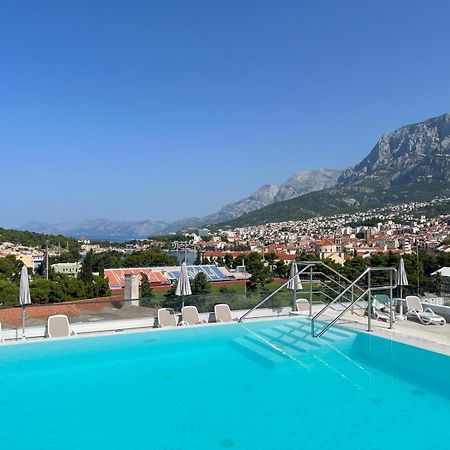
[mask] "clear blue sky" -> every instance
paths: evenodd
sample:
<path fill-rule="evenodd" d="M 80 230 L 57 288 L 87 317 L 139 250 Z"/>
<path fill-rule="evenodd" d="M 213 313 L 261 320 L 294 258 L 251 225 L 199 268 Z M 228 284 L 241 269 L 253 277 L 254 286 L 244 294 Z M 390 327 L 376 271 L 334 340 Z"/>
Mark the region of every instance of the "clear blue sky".
<path fill-rule="evenodd" d="M 121 219 L 171 219 L 204 215 L 247 195 L 264 183 L 280 183 L 299 170 L 318 167 L 344 168 L 364 158 L 383 132 L 450 111 L 450 3 L 446 0 L 344 1 L 294 0 L 161 1 L 111 0 L 42 1 L 4 0 L 0 1 L 0 226 L 17 226 L 29 220 L 58 221 L 102 217 Z"/>

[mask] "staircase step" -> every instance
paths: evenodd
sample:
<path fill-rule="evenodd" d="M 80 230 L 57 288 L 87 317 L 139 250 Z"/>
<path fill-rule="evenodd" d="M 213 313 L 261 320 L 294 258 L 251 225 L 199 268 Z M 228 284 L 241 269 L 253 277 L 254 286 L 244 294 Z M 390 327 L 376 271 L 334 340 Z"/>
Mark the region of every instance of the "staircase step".
<path fill-rule="evenodd" d="M 282 326 L 273 327 L 276 331 L 281 333 L 285 333 L 285 335 L 290 336 L 296 339 L 300 339 L 304 341 L 311 347 L 319 348 L 322 347 L 322 343 L 311 336 L 311 331 L 309 327 L 307 328 L 302 327 L 300 328 L 294 325 L 286 324 L 280 325 Z"/>
<path fill-rule="evenodd" d="M 326 332 L 322 337 L 325 341 L 331 342 L 335 342 L 343 338 L 348 338 L 351 334 L 346 333 L 342 330 L 336 330 L 336 328 L 332 326 Z M 294 325 L 290 324 L 285 324 L 284 326 L 290 329 L 295 332 L 297 330 L 305 331 L 308 337 L 312 337 L 311 334 L 311 328 L 309 323 L 307 328 L 305 327 L 298 328 Z M 316 334 L 325 328 L 329 323 L 326 322 L 316 322 L 315 326 L 315 330 Z"/>
<path fill-rule="evenodd" d="M 305 353 L 311 350 L 306 346 L 305 346 L 302 340 L 298 340 L 288 339 L 281 337 L 267 331 L 260 331 L 259 333 L 261 336 L 287 352 L 287 353 L 291 354 L 292 350 L 295 353 Z"/>
<path fill-rule="evenodd" d="M 245 336 L 245 339 L 253 344 L 260 347 L 265 351 L 269 350 L 268 351 L 272 353 L 278 358 L 286 360 L 287 356 L 283 354 L 283 348 L 279 345 L 270 341 L 271 340 L 265 339 L 258 331 L 258 335 L 249 335 Z"/>
<path fill-rule="evenodd" d="M 236 338 L 231 341 L 231 346 L 256 362 L 270 369 L 274 369 L 276 364 L 286 360 L 286 357 L 279 351 L 272 347 L 267 343 L 261 342 L 256 339 L 246 336 L 244 337 Z"/>

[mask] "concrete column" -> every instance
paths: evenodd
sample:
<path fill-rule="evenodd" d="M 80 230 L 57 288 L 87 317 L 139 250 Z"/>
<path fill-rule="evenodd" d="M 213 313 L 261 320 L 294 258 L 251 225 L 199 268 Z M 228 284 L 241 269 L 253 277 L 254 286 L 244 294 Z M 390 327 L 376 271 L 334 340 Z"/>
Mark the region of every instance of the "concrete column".
<path fill-rule="evenodd" d="M 125 274 L 125 283 L 124 300 L 133 300 L 130 302 L 126 303 L 135 306 L 139 306 L 139 294 L 140 276 L 137 274 Z"/>

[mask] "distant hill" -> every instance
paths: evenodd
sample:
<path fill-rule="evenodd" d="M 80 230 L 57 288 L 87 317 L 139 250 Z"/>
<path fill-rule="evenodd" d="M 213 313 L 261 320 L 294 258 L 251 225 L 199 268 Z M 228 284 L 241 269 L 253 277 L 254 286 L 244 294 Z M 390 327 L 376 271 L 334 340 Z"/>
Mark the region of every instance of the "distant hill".
<path fill-rule="evenodd" d="M 153 235 L 163 234 L 169 225 L 167 222 L 151 221 L 137 221 L 133 222 L 112 220 L 108 219 L 96 219 L 90 220 L 58 223 L 56 224 L 37 222 L 29 222 L 20 227 L 25 230 L 30 230 L 52 234 L 60 234 L 77 238 L 85 236 L 92 240 L 107 240 L 119 242 L 134 239 L 141 239 Z"/>
<path fill-rule="evenodd" d="M 368 155 L 358 165 L 344 171 L 340 176 L 336 185 L 331 188 L 307 194 L 287 201 L 279 202 L 243 215 L 235 220 L 224 223 L 223 225 L 238 226 L 287 220 L 297 220 L 315 216 L 362 210 L 389 204 L 396 204 L 404 202 L 429 200 L 438 195 L 448 195 L 450 191 L 450 114 L 446 113 L 438 117 L 416 124 L 405 126 L 383 135 Z"/>
<path fill-rule="evenodd" d="M 59 244 L 63 247 L 70 246 L 70 248 L 79 247 L 78 241 L 77 240 L 60 235 L 52 235 L 41 233 L 1 228 L 0 226 L 0 243 L 7 242 L 32 247 L 37 247 L 44 248 L 47 241 L 49 246 L 56 246 Z"/>
<path fill-rule="evenodd" d="M 226 206 L 217 212 L 201 219 L 195 217 L 179 220 L 171 223 L 160 221 L 145 220 L 141 221 L 122 221 L 107 219 L 98 219 L 57 223 L 28 222 L 20 228 L 40 232 L 61 234 L 78 238 L 85 235 L 91 239 L 118 241 L 124 241 L 134 239 L 140 239 L 175 232 L 187 227 L 199 227 L 214 223 L 236 218 L 245 213 L 279 201 L 296 197 L 305 193 L 329 187 L 336 183 L 341 171 L 332 169 L 312 169 L 298 172 L 281 185 L 267 185 L 263 186 L 250 196 L 244 199 Z"/>
<path fill-rule="evenodd" d="M 298 172 L 281 185 L 267 184 L 261 187 L 250 196 L 231 204 L 227 205 L 214 214 L 206 216 L 203 220 L 206 224 L 221 222 L 239 217 L 243 214 L 256 210 L 274 203 L 294 198 L 310 192 L 318 191 L 335 185 L 342 171 L 334 169 L 321 168 L 317 169 L 306 170 Z"/>

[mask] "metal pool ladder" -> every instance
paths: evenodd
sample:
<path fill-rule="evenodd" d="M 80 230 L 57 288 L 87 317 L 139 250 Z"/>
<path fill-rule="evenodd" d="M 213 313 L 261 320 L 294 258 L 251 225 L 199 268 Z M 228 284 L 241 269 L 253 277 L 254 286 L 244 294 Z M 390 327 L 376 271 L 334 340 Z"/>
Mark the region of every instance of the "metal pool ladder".
<path fill-rule="evenodd" d="M 392 328 L 393 324 L 393 306 L 392 302 L 393 294 L 393 290 L 397 287 L 396 282 L 396 276 L 397 269 L 393 267 L 379 267 L 375 268 L 368 268 L 357 278 L 338 295 L 311 318 L 311 333 L 312 337 L 320 337 L 328 330 L 347 312 L 353 308 L 356 303 L 361 301 L 367 297 L 367 316 L 368 320 L 367 331 L 372 331 L 371 325 L 372 307 L 372 293 L 375 291 L 384 291 L 389 290 L 390 294 L 389 315 L 389 327 Z M 342 297 L 352 291 L 352 299 L 346 307 L 323 328 L 316 332 L 316 321 L 337 302 L 339 302 Z M 372 273 L 381 271 L 389 272 L 389 285 L 381 286 L 374 286 L 372 283 Z M 353 295 L 355 287 L 360 292 L 355 298 Z M 363 289 L 359 284 L 364 281 L 367 281 Z"/>
<path fill-rule="evenodd" d="M 304 266 L 292 277 L 256 305 L 248 310 L 237 320 L 241 323 L 254 311 L 263 305 L 289 284 L 291 280 L 302 274 L 307 277 L 309 284 L 309 315 L 311 322 L 311 336 L 320 337 L 350 309 L 353 313 L 355 308 L 361 308 L 360 301 L 366 300 L 368 306 L 363 308 L 368 310 L 368 331 L 371 331 L 372 293 L 376 291 L 388 290 L 390 301 L 389 307 L 390 315 L 389 328 L 393 327 L 393 309 L 392 298 L 393 290 L 397 287 L 395 283 L 397 269 L 393 267 L 368 268 L 358 277 L 353 282 L 321 260 L 303 261 L 298 263 Z M 337 311 L 338 304 L 342 308 L 337 315 L 323 328 L 316 330 L 316 322 L 329 310 Z M 372 274 L 375 272 L 387 272 L 389 276 L 389 284 L 382 286 L 373 285 Z M 312 310 L 313 296 L 317 294 L 329 302 L 317 313 L 313 316 Z"/>

